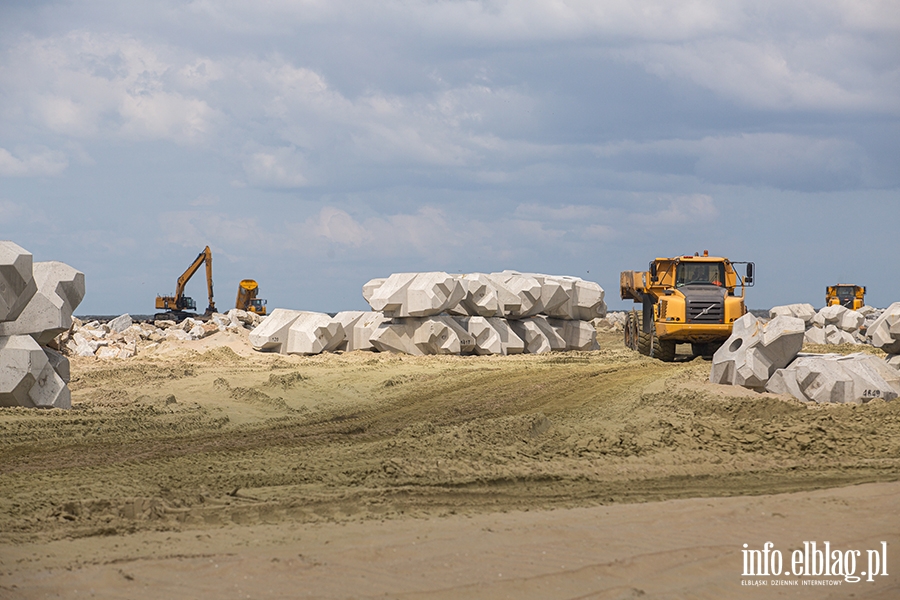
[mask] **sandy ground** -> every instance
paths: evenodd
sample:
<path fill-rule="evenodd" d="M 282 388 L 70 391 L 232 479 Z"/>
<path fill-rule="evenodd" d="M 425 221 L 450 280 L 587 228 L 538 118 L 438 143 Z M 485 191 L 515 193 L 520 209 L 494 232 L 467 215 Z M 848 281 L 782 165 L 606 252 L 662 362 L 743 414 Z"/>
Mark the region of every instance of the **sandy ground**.
<path fill-rule="evenodd" d="M 125 361 L 73 360 L 73 411 L 0 409 L 0 598 L 333 598 L 390 597 L 430 598 L 833 597 L 900 598 L 893 553 L 900 543 L 900 404 L 876 400 L 861 406 L 810 406 L 788 398 L 708 383 L 709 364 L 699 359 L 665 365 L 625 350 L 616 336 L 602 337 L 599 352 L 507 357 L 415 357 L 361 353 L 300 358 L 254 353 L 241 335 L 222 333 L 197 342 L 170 344 Z M 830 587 L 746 586 L 742 571 L 742 543 L 758 549 L 768 540 L 787 557 L 805 541 L 830 542 L 833 548 L 867 550 L 888 545 L 888 576 Z"/>

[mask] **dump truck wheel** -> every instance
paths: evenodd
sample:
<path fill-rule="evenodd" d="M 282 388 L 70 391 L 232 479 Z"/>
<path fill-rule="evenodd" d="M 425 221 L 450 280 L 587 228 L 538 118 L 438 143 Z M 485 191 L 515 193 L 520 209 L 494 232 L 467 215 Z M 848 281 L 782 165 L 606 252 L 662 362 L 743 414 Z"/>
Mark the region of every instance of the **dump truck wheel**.
<path fill-rule="evenodd" d="M 638 329 L 634 311 L 627 313 L 624 328 L 624 343 L 626 347 L 632 350 L 637 350 L 637 341 Z"/>
<path fill-rule="evenodd" d="M 639 329 L 637 341 L 637 349 L 640 354 L 650 356 L 652 348 L 652 338 L 654 337 L 652 333 L 646 333 Z"/>
<path fill-rule="evenodd" d="M 674 341 L 660 340 L 655 336 L 653 336 L 652 345 L 652 356 L 664 362 L 670 362 L 674 361 L 676 353 L 676 344 Z"/>

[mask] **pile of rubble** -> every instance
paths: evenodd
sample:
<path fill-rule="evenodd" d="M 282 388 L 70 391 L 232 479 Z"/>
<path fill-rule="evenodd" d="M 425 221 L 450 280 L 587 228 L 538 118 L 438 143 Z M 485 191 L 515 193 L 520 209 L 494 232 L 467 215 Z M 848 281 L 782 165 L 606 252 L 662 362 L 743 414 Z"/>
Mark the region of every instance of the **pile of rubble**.
<path fill-rule="evenodd" d="M 250 341 L 257 350 L 309 355 L 332 351 L 373 350 L 419 355 L 436 354 L 496 354 L 541 353 L 550 351 L 598 349 L 593 321 L 607 316 L 603 290 L 598 284 L 573 277 L 504 271 L 500 273 L 452 275 L 443 272 L 401 273 L 367 282 L 363 287 L 363 296 L 374 311 L 345 311 L 332 317 L 322 313 L 277 309 L 250 334 Z"/>
<path fill-rule="evenodd" d="M 760 391 L 790 394 L 801 400 L 818 402 L 861 403 L 876 398 L 891 400 L 900 396 L 900 301 L 883 310 L 878 317 L 867 324 L 865 330 L 866 342 L 889 353 L 886 360 L 864 352 L 844 356 L 836 354 L 805 354 L 799 352 L 810 331 L 804 318 L 781 313 L 767 322 L 763 322 L 748 313 L 735 322 L 732 335 L 714 355 L 710 378 L 713 383 L 737 385 Z M 818 319 L 827 308 L 812 318 L 828 324 L 827 319 L 854 312 L 830 311 Z"/>
<path fill-rule="evenodd" d="M 791 304 L 772 308 L 769 313 L 772 318 L 779 316 L 788 316 L 803 319 L 805 327 L 804 343 L 823 345 L 858 344 L 864 344 L 868 343 L 866 335 L 867 330 L 881 315 L 884 311 L 866 305 L 857 311 L 839 305 L 827 306 L 817 312 L 811 304 Z"/>
<path fill-rule="evenodd" d="M 51 345 L 66 354 L 84 357 L 96 357 L 102 359 L 129 358 L 141 351 L 152 350 L 167 340 L 187 341 L 201 339 L 218 332 L 238 332 L 244 329 L 251 329 L 260 324 L 262 318 L 254 313 L 233 309 L 224 314 L 214 313 L 206 321 L 190 318 L 178 323 L 173 320 L 158 320 L 151 323 L 136 323 L 128 313 L 104 323 L 96 320 L 85 323 L 74 317 L 72 327 L 55 338 Z"/>
<path fill-rule="evenodd" d="M 68 265 L 54 261 L 35 263 L 31 254 L 13 242 L 0 240 L 0 406 L 15 406 L 53 408 L 71 408 L 71 398 L 68 384 L 70 377 L 69 360 L 50 346 L 55 337 L 71 328 L 73 311 L 83 299 L 85 292 L 84 275 Z"/>

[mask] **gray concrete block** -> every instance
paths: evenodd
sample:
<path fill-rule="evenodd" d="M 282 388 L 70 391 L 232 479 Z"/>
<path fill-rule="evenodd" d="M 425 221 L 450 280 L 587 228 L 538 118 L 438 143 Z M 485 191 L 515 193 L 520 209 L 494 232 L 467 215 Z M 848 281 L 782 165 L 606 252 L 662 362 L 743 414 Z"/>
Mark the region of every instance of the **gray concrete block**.
<path fill-rule="evenodd" d="M 872 354 L 856 353 L 844 356 L 835 354 L 818 355 L 801 354 L 787 367 L 779 370 L 772 377 L 765 390 L 775 393 L 789 393 L 798 399 L 820 403 L 861 403 L 877 398 L 889 401 L 900 396 L 900 372 Z"/>
<path fill-rule="evenodd" d="M 825 330 L 822 328 L 813 326 L 806 330 L 804 338 L 804 343 L 822 345 L 827 344 Z"/>
<path fill-rule="evenodd" d="M 286 353 L 286 346 L 291 325 L 303 313 L 301 311 L 278 308 L 274 310 L 256 327 L 249 333 L 249 341 L 256 350 L 282 353 Z M 175 329 L 168 329 L 166 333 L 173 331 Z"/>
<path fill-rule="evenodd" d="M 382 312 L 387 316 L 393 318 L 434 316 L 458 305 L 465 295 L 462 285 L 455 277 L 443 272 L 427 272 L 425 273 L 403 273 L 393 274 L 372 293 L 369 303 L 373 310 Z"/>
<path fill-rule="evenodd" d="M 471 273 L 457 276 L 465 292 L 464 296 L 458 305 L 448 310 L 452 314 L 463 316 L 497 317 L 503 315 L 503 303 L 501 303 L 501 286 L 494 280 L 485 274 L 481 273 Z M 512 293 L 504 288 L 505 295 L 512 296 Z"/>
<path fill-rule="evenodd" d="M 0 321 L 13 321 L 17 319 L 37 291 L 37 287 L 33 274 L 33 258 L 31 254 L 13 242 L 9 241 L 0 241 Z"/>
<path fill-rule="evenodd" d="M 524 342 L 513 331 L 508 321 L 498 317 L 479 317 L 460 317 L 456 319 L 466 330 L 474 340 L 474 353 L 480 355 L 502 355 L 519 354 L 524 352 Z"/>
<path fill-rule="evenodd" d="M 375 349 L 371 342 L 371 338 L 377 327 L 387 320 L 383 313 L 372 311 L 343 311 L 335 315 L 334 319 L 343 325 L 345 333 L 345 342 L 337 347 L 337 350 L 348 351 L 362 350 L 370 351 Z"/>
<path fill-rule="evenodd" d="M 889 354 L 900 354 L 900 302 L 895 302 L 888 307 L 867 329 L 866 334 L 872 345 L 876 347 L 880 348 Z"/>
<path fill-rule="evenodd" d="M 541 302 L 542 294 L 542 285 L 535 278 L 523 275 L 513 271 L 505 271 L 498 273 L 491 273 L 490 276 L 496 280 L 518 298 L 516 302 L 505 307 L 503 316 L 510 319 L 517 319 L 524 318 L 538 314 L 544 308 Z"/>
<path fill-rule="evenodd" d="M 788 316 L 802 319 L 807 326 L 811 325 L 813 320 L 817 313 L 815 309 L 811 304 L 805 303 L 792 304 L 773 307 L 769 312 L 769 317 L 774 318 L 778 316 Z"/>
<path fill-rule="evenodd" d="M 435 316 L 422 318 L 402 318 L 380 325 L 370 340 L 377 350 L 404 353 L 415 355 L 441 355 L 471 353 L 475 351 L 475 340 L 466 330 L 450 316 Z"/>
<path fill-rule="evenodd" d="M 40 345 L 47 345 L 59 334 L 69 329 L 72 325 L 72 315 L 75 308 L 79 305 L 85 294 L 85 283 L 83 274 L 70 266 L 56 261 L 33 263 L 33 272 L 37 291 L 15 321 L 0 323 L 0 336 L 19 335 L 27 334 L 35 338 Z"/>
<path fill-rule="evenodd" d="M 71 374 L 70 363 L 67 357 L 55 350 L 43 346 L 42 348 L 51 366 L 65 383 L 68 384 L 71 379 Z"/>
<path fill-rule="evenodd" d="M 362 292 L 363 297 L 369 304 L 373 295 L 378 288 L 385 282 L 387 278 L 375 278 L 370 280 L 365 284 L 363 285 Z"/>
<path fill-rule="evenodd" d="M 341 323 L 324 313 L 302 311 L 300 315 L 294 320 L 288 331 L 288 339 L 283 351 L 288 354 L 314 355 L 335 350 L 345 341 L 345 330 Z"/>
<path fill-rule="evenodd" d="M 71 396 L 66 383 L 55 370 L 43 348 L 29 335 L 14 335 L 12 336 L 0 336 L 0 406 L 14 406 L 48 408 L 71 408 Z"/>
<path fill-rule="evenodd" d="M 590 322 L 578 320 L 552 319 L 548 319 L 549 323 L 565 342 L 565 350 L 570 351 L 584 351 L 599 350 L 599 345 L 596 338 L 596 329 Z"/>
<path fill-rule="evenodd" d="M 779 316 L 764 324 L 748 312 L 734 323 L 732 334 L 713 356 L 710 379 L 714 383 L 737 385 L 753 389 L 761 390 L 777 369 L 787 366 L 801 350 L 805 332 L 805 325 L 801 318 Z"/>

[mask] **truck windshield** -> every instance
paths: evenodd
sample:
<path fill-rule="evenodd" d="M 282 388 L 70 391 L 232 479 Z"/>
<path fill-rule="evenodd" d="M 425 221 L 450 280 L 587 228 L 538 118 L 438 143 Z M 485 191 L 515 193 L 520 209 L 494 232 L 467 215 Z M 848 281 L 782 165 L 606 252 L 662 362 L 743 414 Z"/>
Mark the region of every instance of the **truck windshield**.
<path fill-rule="evenodd" d="M 676 287 L 680 287 L 685 285 L 700 284 L 723 286 L 725 281 L 725 269 L 723 263 L 681 262 L 676 266 Z"/>
<path fill-rule="evenodd" d="M 838 298 L 844 301 L 855 297 L 855 288 L 847 286 L 838 286 L 837 291 Z"/>

